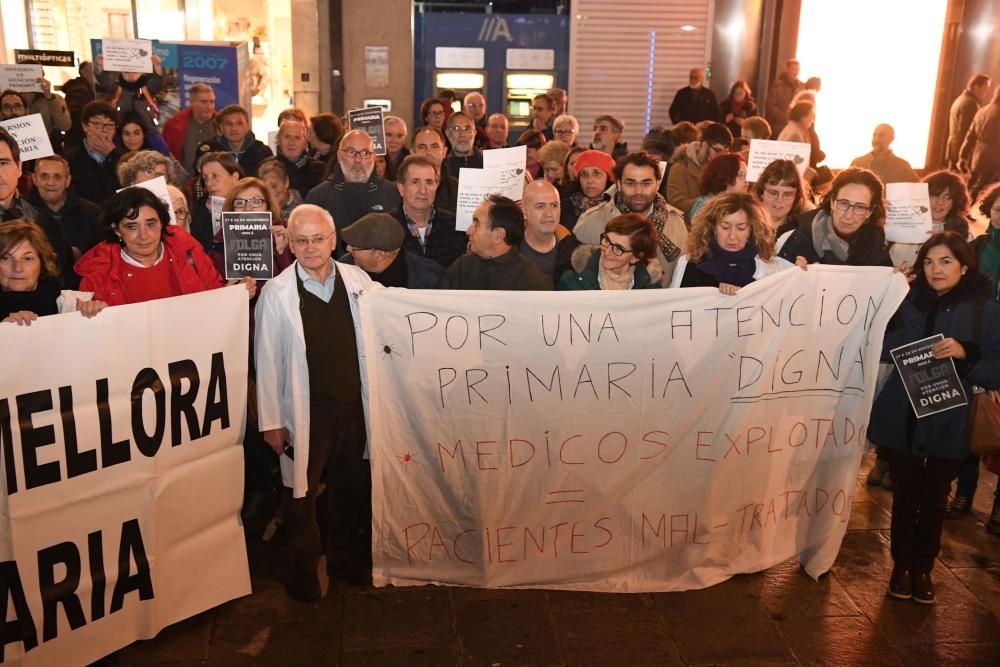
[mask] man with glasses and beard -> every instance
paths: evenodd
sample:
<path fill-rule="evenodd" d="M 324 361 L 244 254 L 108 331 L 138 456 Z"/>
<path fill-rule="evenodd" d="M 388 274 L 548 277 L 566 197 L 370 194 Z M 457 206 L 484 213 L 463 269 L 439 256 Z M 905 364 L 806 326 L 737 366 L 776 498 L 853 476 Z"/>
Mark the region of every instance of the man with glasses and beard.
<path fill-rule="evenodd" d="M 400 205 L 399 195 L 393 184 L 378 177 L 374 163 L 374 145 L 370 136 L 362 130 L 351 130 L 344 135 L 339 144 L 337 155 L 338 162 L 329 178 L 312 189 L 306 197 L 306 203 L 319 205 L 332 215 L 338 231 L 350 225 L 369 212 L 390 212 Z M 342 243 L 338 248 L 337 257 L 343 254 L 344 248 Z"/>
<path fill-rule="evenodd" d="M 662 274 L 653 278 L 668 286 L 678 259 L 687 245 L 687 229 L 682 212 L 667 203 L 657 191 L 660 174 L 659 163 L 643 153 L 632 153 L 619 161 L 615 168 L 616 186 L 608 190 L 609 200 L 584 212 L 573 229 L 574 235 L 583 243 L 596 246 L 609 221 L 625 213 L 637 213 L 652 222 L 657 236 L 657 254 Z"/>
<path fill-rule="evenodd" d="M 449 118 L 446 125 L 446 134 L 451 146 L 451 152 L 445 162 L 448 172 L 456 177 L 460 176 L 460 168 L 483 168 L 483 152 L 475 146 L 476 128 L 472 117 L 463 112 L 455 112 Z"/>

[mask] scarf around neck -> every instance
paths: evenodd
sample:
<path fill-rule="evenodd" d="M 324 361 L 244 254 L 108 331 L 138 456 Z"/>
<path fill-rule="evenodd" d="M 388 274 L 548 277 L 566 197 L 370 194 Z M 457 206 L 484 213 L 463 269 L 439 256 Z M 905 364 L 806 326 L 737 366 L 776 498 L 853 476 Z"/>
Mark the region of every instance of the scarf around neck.
<path fill-rule="evenodd" d="M 832 253 L 840 263 L 847 262 L 850 248 L 849 242 L 838 236 L 834 229 L 832 216 L 824 210 L 820 210 L 816 215 L 812 229 L 812 239 L 814 248 L 821 259 L 825 259 L 828 253 Z"/>
<path fill-rule="evenodd" d="M 666 236 L 665 230 L 669 214 L 666 203 L 662 196 L 658 195 L 654 198 L 651 212 L 647 218 L 653 225 L 657 233 L 657 245 L 668 262 L 674 261 L 681 255 L 681 249 Z M 630 211 L 624 200 L 620 191 L 616 191 L 614 197 L 614 204 L 619 211 L 626 212 Z M 638 212 L 641 216 L 644 212 Z"/>
<path fill-rule="evenodd" d="M 40 317 L 57 314 L 58 312 L 57 300 L 61 293 L 59 279 L 52 277 L 42 277 L 34 290 L 21 292 L 0 290 L 0 320 L 7 318 L 11 313 L 22 311 L 31 311 Z"/>
<path fill-rule="evenodd" d="M 697 267 L 704 272 L 712 276 L 721 284 L 725 283 L 742 287 L 747 285 L 754 281 L 754 274 L 756 270 L 756 258 L 758 250 L 754 239 L 750 238 L 744 248 L 738 251 L 729 251 L 721 248 L 714 237 L 709 239 L 709 254 L 697 263 Z"/>

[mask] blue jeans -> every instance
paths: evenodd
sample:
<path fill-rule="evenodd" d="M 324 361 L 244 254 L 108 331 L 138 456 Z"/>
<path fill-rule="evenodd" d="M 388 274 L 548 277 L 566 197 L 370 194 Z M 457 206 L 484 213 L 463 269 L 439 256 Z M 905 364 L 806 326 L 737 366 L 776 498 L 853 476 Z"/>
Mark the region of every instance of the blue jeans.
<path fill-rule="evenodd" d="M 980 458 L 976 455 L 970 453 L 962 463 L 957 476 L 956 497 L 962 497 L 973 498 L 977 487 L 980 464 Z"/>

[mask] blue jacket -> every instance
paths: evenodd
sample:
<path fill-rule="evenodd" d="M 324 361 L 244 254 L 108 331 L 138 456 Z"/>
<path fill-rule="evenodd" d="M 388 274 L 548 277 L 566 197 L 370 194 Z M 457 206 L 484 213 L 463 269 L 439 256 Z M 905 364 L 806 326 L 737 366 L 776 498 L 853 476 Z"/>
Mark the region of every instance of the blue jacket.
<path fill-rule="evenodd" d="M 891 361 L 890 349 L 939 333 L 957 340 L 966 350 L 967 359 L 954 362 L 967 397 L 972 401 L 972 384 L 989 388 L 1000 387 L 1000 304 L 987 299 L 983 301 L 981 341 L 976 344 L 973 323 L 978 293 L 960 285 L 940 299 L 933 325 L 928 329 L 929 307 L 920 304 L 912 291 L 889 324 L 884 340 L 882 355 L 883 361 Z M 879 446 L 921 457 L 961 460 L 968 455 L 969 417 L 968 405 L 916 419 L 896 368 L 874 402 L 868 432 L 869 439 Z"/>

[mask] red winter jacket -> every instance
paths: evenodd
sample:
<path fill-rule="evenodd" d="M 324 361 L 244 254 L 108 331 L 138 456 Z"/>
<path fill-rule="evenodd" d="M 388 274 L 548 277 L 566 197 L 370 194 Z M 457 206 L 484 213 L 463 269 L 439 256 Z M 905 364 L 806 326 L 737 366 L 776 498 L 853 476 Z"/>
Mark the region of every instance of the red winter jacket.
<path fill-rule="evenodd" d="M 225 283 L 198 241 L 178 226 L 170 226 L 171 235 L 162 235 L 164 247 L 163 262 L 168 262 L 174 283 L 179 287 L 173 297 L 223 287 Z M 73 270 L 82 277 L 81 290 L 94 292 L 94 300 L 103 301 L 109 305 L 122 305 L 130 303 L 125 292 L 126 280 L 137 280 L 137 276 L 128 271 L 131 267 L 122 258 L 120 244 L 104 241 L 85 253 L 76 263 Z"/>
<path fill-rule="evenodd" d="M 192 109 L 188 108 L 173 116 L 163 127 L 161 134 L 170 151 L 177 160 L 181 160 L 183 151 L 185 137 L 190 121 Z"/>

